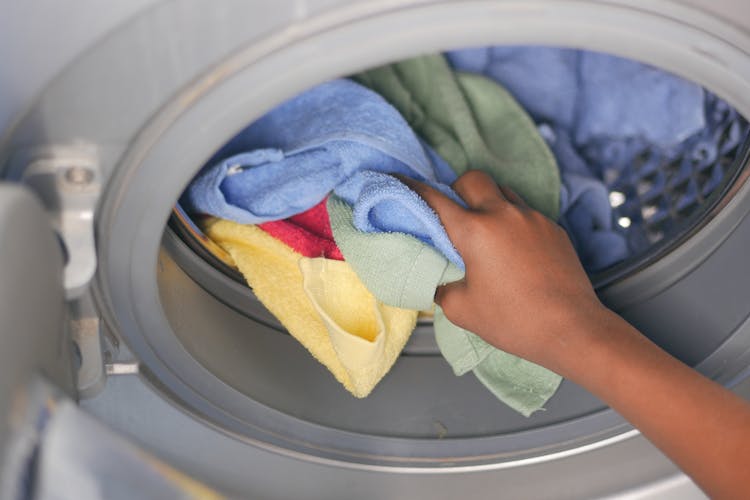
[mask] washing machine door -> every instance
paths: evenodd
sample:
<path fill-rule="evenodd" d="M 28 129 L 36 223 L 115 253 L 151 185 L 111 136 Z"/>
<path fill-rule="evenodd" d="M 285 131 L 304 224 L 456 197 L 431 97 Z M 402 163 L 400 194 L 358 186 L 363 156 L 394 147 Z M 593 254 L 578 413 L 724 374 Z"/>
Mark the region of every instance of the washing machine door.
<path fill-rule="evenodd" d="M 0 184 L 0 382 L 0 498 L 99 498 L 130 494 L 135 483 L 141 493 L 150 498 L 174 498 L 186 496 L 218 498 L 215 493 L 147 454 L 126 439 L 120 437 L 77 407 L 75 400 L 79 394 L 93 390 L 92 381 L 98 378 L 95 369 L 82 360 L 81 351 L 92 347 L 84 335 L 98 336 L 98 326 L 93 318 L 86 318 L 87 300 L 85 296 L 66 302 L 65 276 L 70 274 L 75 263 L 65 252 L 42 205 L 31 191 L 20 185 Z"/>
<path fill-rule="evenodd" d="M 0 184 L 0 458 L 2 465 L 0 472 L 0 495 L 4 498 L 9 497 L 18 498 L 19 480 L 32 454 L 40 423 L 51 405 L 65 395 L 75 396 L 73 351 L 66 325 L 66 313 L 62 279 L 64 266 L 63 252 L 45 211 L 28 189 L 16 185 Z"/>

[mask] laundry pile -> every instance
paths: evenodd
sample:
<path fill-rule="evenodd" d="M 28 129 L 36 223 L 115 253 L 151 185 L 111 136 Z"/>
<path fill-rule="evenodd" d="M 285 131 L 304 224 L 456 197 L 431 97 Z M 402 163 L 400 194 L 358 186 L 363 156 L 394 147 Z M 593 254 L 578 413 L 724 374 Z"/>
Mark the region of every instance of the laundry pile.
<path fill-rule="evenodd" d="M 458 376 L 470 371 L 499 399 L 526 416 L 543 407 L 562 381 L 557 374 L 488 345 L 476 335 L 452 324 L 432 302 L 437 286 L 464 278 L 464 264 L 434 211 L 393 174 L 423 181 L 463 205 L 451 186 L 458 175 L 473 168 L 485 171 L 499 184 L 511 186 L 530 205 L 567 228 L 585 267 L 594 272 L 625 258 L 632 252 L 625 234 L 614 228 L 608 188 L 601 180 L 602 164 L 595 161 L 612 153 L 606 146 L 617 143 L 670 149 L 706 131 L 703 89 L 652 68 L 609 56 L 567 50 L 520 47 L 474 49 L 411 59 L 322 84 L 281 104 L 247 127 L 217 153 L 193 181 L 180 200 L 189 213 L 210 215 L 202 230 L 229 253 L 255 294 L 291 333 L 356 397 L 366 397 L 393 365 L 415 325 L 419 311 L 434 311 L 434 327 L 439 349 Z"/>
<path fill-rule="evenodd" d="M 568 232 L 587 271 L 599 271 L 643 251 L 674 229 L 689 212 L 699 207 L 721 184 L 730 165 L 724 160 L 736 151 L 748 131 L 748 124 L 733 108 L 699 86 L 657 69 L 634 61 L 594 52 L 559 48 L 514 46 L 467 49 L 449 52 L 446 57 L 457 70 L 484 74 L 506 88 L 530 114 L 556 157 L 562 178 L 560 223 Z M 609 193 L 615 193 L 620 199 L 608 199 Z M 624 221 L 623 227 L 612 222 Z"/>

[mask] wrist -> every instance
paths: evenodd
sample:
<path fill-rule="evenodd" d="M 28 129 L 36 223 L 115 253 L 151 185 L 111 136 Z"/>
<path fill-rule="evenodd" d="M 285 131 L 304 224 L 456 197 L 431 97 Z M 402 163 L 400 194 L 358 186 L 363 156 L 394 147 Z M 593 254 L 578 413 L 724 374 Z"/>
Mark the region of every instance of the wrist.
<path fill-rule="evenodd" d="M 555 350 L 548 350 L 552 357 L 545 365 L 562 376 L 582 385 L 596 372 L 607 370 L 607 366 L 611 361 L 612 356 L 618 353 L 618 347 L 633 330 L 625 320 L 598 302 L 586 307 L 577 307 L 560 322 L 557 334 L 558 342 Z"/>

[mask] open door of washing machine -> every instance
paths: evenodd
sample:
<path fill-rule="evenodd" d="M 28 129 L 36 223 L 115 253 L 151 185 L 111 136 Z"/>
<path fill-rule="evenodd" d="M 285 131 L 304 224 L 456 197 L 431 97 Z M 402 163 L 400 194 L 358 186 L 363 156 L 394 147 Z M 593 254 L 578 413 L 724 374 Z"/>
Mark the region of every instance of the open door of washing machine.
<path fill-rule="evenodd" d="M 99 337 L 98 322 L 91 317 L 86 298 L 66 303 L 64 283 L 65 270 L 71 263 L 58 236 L 51 226 L 50 218 L 35 195 L 24 186 L 0 184 L 0 382 L 0 496 L 3 500 L 127 498 L 137 492 L 145 498 L 221 498 L 218 494 L 155 458 L 88 415 L 76 405 L 79 396 L 95 389 L 90 382 L 99 379 L 96 367 L 88 365 L 80 351 Z"/>
<path fill-rule="evenodd" d="M 0 497 L 5 498 L 24 498 L 25 476 L 34 454 L 42 426 L 51 408 L 60 398 L 75 397 L 74 358 L 69 338 L 62 279 L 64 258 L 61 246 L 50 226 L 49 219 L 41 205 L 29 190 L 19 186 L 0 184 L 0 381 L 0 457 L 2 464 L 0 471 Z"/>

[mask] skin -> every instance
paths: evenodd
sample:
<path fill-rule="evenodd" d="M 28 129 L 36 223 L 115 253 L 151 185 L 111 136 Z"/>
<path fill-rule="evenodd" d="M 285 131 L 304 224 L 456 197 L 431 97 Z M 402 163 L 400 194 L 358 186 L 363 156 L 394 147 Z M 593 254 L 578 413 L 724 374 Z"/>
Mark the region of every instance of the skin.
<path fill-rule="evenodd" d="M 466 265 L 466 279 L 439 288 L 435 299 L 452 322 L 477 334 L 496 347 L 542 365 L 579 384 L 603 400 L 627 419 L 686 473 L 712 498 L 743 498 L 750 495 L 750 404 L 669 355 L 599 301 L 566 233 L 556 224 L 528 206 L 510 189 L 497 187 L 489 176 L 479 171 L 471 171 L 458 178 L 453 187 L 470 208 L 465 209 L 426 185 L 407 179 L 401 179 L 420 194 L 437 213 Z"/>

